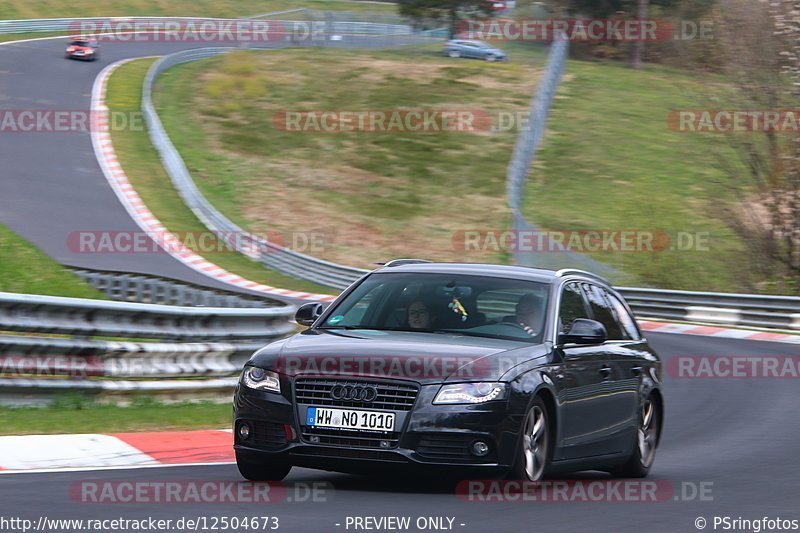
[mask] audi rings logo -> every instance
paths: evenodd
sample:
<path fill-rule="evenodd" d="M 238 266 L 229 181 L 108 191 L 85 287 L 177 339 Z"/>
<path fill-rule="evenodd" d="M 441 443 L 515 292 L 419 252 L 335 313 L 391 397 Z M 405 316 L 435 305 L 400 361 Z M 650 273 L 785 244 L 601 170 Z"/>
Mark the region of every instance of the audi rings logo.
<path fill-rule="evenodd" d="M 335 400 L 370 402 L 374 401 L 378 395 L 377 387 L 366 385 L 336 385 L 331 389 L 330 394 L 331 398 Z"/>

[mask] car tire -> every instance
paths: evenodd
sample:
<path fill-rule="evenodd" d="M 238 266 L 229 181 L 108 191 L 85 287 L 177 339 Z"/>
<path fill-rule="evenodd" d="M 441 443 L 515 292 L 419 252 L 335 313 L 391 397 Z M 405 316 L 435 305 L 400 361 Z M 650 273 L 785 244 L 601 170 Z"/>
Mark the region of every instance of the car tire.
<path fill-rule="evenodd" d="M 647 476 L 653 463 L 660 434 L 661 415 L 659 404 L 650 394 L 642 404 L 636 435 L 636 440 L 633 452 L 627 462 L 622 466 L 609 472 L 616 477 L 629 478 L 642 478 Z"/>
<path fill-rule="evenodd" d="M 491 54 L 487 54 L 484 58 L 486 62 L 493 62 L 497 59 L 495 55 Z"/>
<path fill-rule="evenodd" d="M 236 457 L 236 461 L 239 472 L 246 479 L 252 481 L 281 481 L 288 475 L 292 467 L 290 464 L 272 462 L 268 464 L 255 462 L 242 458 L 237 452 Z"/>
<path fill-rule="evenodd" d="M 509 480 L 539 481 L 545 477 L 549 468 L 551 459 L 551 426 L 548 412 L 545 404 L 541 397 L 537 396 L 533 401 L 525 416 L 519 441 L 515 463 L 508 475 Z"/>
<path fill-rule="evenodd" d="M 448 56 L 451 58 L 457 58 L 461 57 L 461 55 L 459 51 L 455 50 L 451 50 L 448 52 Z"/>

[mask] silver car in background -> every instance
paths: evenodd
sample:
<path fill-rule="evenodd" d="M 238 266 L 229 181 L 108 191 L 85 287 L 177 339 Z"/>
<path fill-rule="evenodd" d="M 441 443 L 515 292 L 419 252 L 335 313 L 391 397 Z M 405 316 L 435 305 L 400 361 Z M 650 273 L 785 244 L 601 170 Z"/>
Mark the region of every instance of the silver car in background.
<path fill-rule="evenodd" d="M 443 53 L 447 56 L 454 58 L 462 57 L 482 59 L 488 61 L 500 61 L 508 59 L 506 53 L 502 50 L 494 47 L 482 41 L 470 40 L 462 40 L 457 39 L 447 41 L 443 48 Z"/>

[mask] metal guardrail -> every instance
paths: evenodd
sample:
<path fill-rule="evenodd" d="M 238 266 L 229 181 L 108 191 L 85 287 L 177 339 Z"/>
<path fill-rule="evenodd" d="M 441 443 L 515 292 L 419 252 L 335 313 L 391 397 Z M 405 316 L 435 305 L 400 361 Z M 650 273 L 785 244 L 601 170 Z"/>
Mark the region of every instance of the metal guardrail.
<path fill-rule="evenodd" d="M 273 339 L 290 333 L 295 328 L 290 321 L 294 308 L 290 306 L 246 309 L 185 307 L 82 299 L 8 293 L 0 292 L 0 331 L 17 331 L 27 333 L 51 333 L 87 337 L 114 337 L 144 339 L 159 339 L 199 341 L 245 341 L 252 342 Z"/>
<path fill-rule="evenodd" d="M 547 121 L 568 57 L 569 43 L 567 38 L 555 40 L 551 46 L 547 63 L 530 103 L 528 114 L 527 127 L 521 128 L 507 169 L 506 187 L 508 204 L 512 211 L 512 231 L 524 234 L 533 234 L 537 232 L 536 227 L 524 218 L 521 207 L 524 186 L 537 150 L 543 138 Z M 570 251 L 563 245 L 551 242 L 552 249 L 536 252 L 520 250 L 514 252 L 515 264 L 555 270 L 566 267 L 577 268 L 594 272 L 606 278 L 619 282 L 630 282 L 621 273 L 587 255 Z"/>
<path fill-rule="evenodd" d="M 691 323 L 780 329 L 800 331 L 800 297 L 740 294 L 728 293 L 679 291 L 641 288 L 620 287 L 616 289 L 626 298 L 637 317 L 651 318 L 682 321 Z"/>
<path fill-rule="evenodd" d="M 277 245 L 245 231 L 213 207 L 198 189 L 180 155 L 170 140 L 154 107 L 152 100 L 153 85 L 160 74 L 172 67 L 184 63 L 213 57 L 229 52 L 232 48 L 205 48 L 180 52 L 161 58 L 151 66 L 144 83 L 142 102 L 142 110 L 152 142 L 160 154 L 163 165 L 183 200 L 195 214 L 209 229 L 223 236 L 230 235 L 234 237 L 228 244 L 270 268 L 288 275 L 338 289 L 344 289 L 369 270 L 341 265 L 316 258 Z"/>
<path fill-rule="evenodd" d="M 283 306 L 283 302 L 260 296 L 249 296 L 244 294 L 212 289 L 164 277 L 132 273 L 93 270 L 82 268 L 71 268 L 70 270 L 93 287 L 101 291 L 112 300 L 139 303 L 147 303 L 178 306 L 209 307 L 260 308 Z"/>
<path fill-rule="evenodd" d="M 0 293 L 0 365 L 0 398 L 17 404 L 22 397 L 36 400 L 54 391 L 69 390 L 108 393 L 149 392 L 186 393 L 230 391 L 243 364 L 255 350 L 273 340 L 287 336 L 297 328 L 291 320 L 295 308 L 291 306 L 263 308 L 212 308 L 176 306 L 4 293 Z"/>

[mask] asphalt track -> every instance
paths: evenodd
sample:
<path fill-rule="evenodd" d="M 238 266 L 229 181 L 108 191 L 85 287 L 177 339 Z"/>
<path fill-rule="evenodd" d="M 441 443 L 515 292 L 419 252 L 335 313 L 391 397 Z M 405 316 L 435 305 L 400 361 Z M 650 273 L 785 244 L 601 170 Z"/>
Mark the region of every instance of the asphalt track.
<path fill-rule="evenodd" d="M 34 244 L 52 258 L 65 265 L 94 269 L 150 274 L 217 288 L 247 292 L 208 277 L 188 267 L 166 253 L 83 253 L 69 249 L 68 240 L 71 233 L 83 231 L 118 232 L 140 232 L 139 228 L 127 213 L 107 182 L 96 159 L 89 132 L 26 132 L 0 131 L 0 221 Z M 17 110 L 88 111 L 94 79 L 105 66 L 123 59 L 164 55 L 181 50 L 209 46 L 233 46 L 225 43 L 170 42 L 138 40 L 134 42 L 101 42 L 102 57 L 93 63 L 65 60 L 63 52 L 68 39 L 59 38 L 0 45 L 0 109 Z M 377 47 L 405 43 L 406 39 L 390 38 L 348 37 L 344 41 L 326 42 L 328 47 Z M 286 46 L 283 42 L 258 44 L 258 48 L 276 48 Z"/>
<path fill-rule="evenodd" d="M 179 518 L 183 516 L 278 516 L 282 531 L 344 531 L 347 516 L 411 516 L 412 524 L 418 517 L 437 516 L 455 517 L 453 531 L 475 532 L 512 531 L 617 531 L 653 532 L 697 531 L 693 522 L 700 516 L 708 520 L 707 531 L 713 531 L 713 516 L 754 519 L 769 518 L 800 519 L 797 447 L 800 437 L 800 415 L 797 379 L 678 379 L 667 376 L 665 383 L 666 417 L 664 435 L 649 479 L 672 487 L 674 494 L 664 501 L 573 502 L 470 502 L 458 498 L 451 483 L 434 484 L 429 480 L 359 477 L 296 468 L 287 479 L 287 484 L 328 482 L 327 502 L 299 501 L 262 504 L 132 503 L 103 504 L 82 502 L 68 491 L 79 482 L 183 481 L 239 481 L 239 476 L 234 465 L 55 473 L 0 474 L 0 507 L 4 516 L 63 518 Z M 664 360 L 679 355 L 769 356 L 796 354 L 798 347 L 786 344 L 652 333 L 647 335 Z M 602 473 L 584 473 L 580 479 L 609 479 Z M 689 487 L 710 489 L 703 501 Z M 290 492 L 298 500 L 303 491 Z"/>

